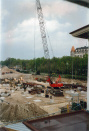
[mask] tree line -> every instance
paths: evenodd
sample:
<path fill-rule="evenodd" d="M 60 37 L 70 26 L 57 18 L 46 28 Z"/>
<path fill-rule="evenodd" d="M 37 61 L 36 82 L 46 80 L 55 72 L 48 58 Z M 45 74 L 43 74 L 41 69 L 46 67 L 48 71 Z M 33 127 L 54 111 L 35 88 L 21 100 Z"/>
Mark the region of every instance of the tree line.
<path fill-rule="evenodd" d="M 20 66 L 22 70 L 23 71 L 27 71 L 28 73 L 35 72 L 44 73 L 48 73 L 50 68 L 50 73 L 53 74 L 60 74 L 65 77 L 72 78 L 72 77 L 76 79 L 78 78 L 81 79 L 86 79 L 87 77 L 88 60 L 88 55 L 87 54 L 83 56 L 83 58 L 78 57 L 64 56 L 60 58 L 54 57 L 49 60 L 50 59 L 45 59 L 44 57 L 40 58 L 33 59 L 29 60 L 25 60 L 12 58 L 9 58 L 4 61 L 1 61 L 0 63 L 3 67 L 5 65 L 9 67 L 10 68 L 12 68 L 17 65 L 17 66 L 21 65 Z"/>

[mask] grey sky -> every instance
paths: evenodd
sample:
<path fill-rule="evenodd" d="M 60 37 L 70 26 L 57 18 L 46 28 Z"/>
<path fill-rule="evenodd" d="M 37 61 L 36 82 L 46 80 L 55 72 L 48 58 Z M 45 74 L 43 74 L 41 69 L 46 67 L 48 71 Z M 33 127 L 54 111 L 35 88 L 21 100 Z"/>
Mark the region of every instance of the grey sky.
<path fill-rule="evenodd" d="M 24 59 L 33 59 L 34 57 L 34 31 L 35 33 L 35 51 L 36 57 L 43 57 L 44 53 L 42 43 L 38 21 L 36 11 L 35 12 L 36 5 L 35 7 L 36 1 L 34 0 L 2 0 L 1 3 L 1 19 L 2 26 L 1 24 L 2 29 L 1 31 L 2 37 L 1 41 L 2 45 L 2 50 L 1 54 L 2 54 L 0 59 L 4 60 L 9 57 L 19 58 Z M 69 33 L 70 32 L 88 24 L 89 24 L 89 19 L 88 15 L 89 13 L 87 8 L 65 1 L 61 0 L 40 0 L 42 7 L 45 21 L 47 30 L 49 35 L 54 54 L 54 56 L 59 57 L 66 56 L 70 55 L 70 50 L 73 44 L 76 47 L 84 46 L 87 44 L 87 40 L 77 39 L 72 37 Z M 53 57 L 50 46 L 48 41 L 50 56 Z M 34 28 L 34 24 L 35 26 L 35 31 Z"/>

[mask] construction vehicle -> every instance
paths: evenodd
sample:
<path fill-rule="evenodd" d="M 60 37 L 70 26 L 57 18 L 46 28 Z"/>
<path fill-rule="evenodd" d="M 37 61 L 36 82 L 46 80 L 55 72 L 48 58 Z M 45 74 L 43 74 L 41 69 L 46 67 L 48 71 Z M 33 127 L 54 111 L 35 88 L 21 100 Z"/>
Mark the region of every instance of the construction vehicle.
<path fill-rule="evenodd" d="M 56 83 L 61 82 L 61 76 L 59 74 L 59 76 L 55 82 Z"/>
<path fill-rule="evenodd" d="M 52 87 L 62 87 L 63 85 L 63 83 L 58 83 L 58 81 L 55 82 L 57 83 L 53 83 L 51 79 L 49 78 L 51 77 L 48 77 L 47 82 L 49 82 L 49 85 Z"/>

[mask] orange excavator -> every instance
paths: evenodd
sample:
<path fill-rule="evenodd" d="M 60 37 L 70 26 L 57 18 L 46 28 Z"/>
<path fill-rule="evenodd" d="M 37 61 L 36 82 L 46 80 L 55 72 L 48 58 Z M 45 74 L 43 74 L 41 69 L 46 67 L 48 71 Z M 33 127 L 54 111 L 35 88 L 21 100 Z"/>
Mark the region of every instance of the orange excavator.
<path fill-rule="evenodd" d="M 59 77 L 55 82 L 54 84 L 51 79 L 49 78 L 51 77 L 48 77 L 47 82 L 49 82 L 50 86 L 53 87 L 62 87 L 63 85 L 63 83 L 61 83 L 61 76 L 59 74 Z M 59 82 L 60 80 L 60 84 Z"/>

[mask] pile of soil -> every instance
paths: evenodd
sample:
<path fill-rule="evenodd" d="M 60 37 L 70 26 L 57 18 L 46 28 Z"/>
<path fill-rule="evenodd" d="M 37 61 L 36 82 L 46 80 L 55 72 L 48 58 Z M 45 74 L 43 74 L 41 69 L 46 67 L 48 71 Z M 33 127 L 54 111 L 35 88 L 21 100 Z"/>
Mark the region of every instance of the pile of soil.
<path fill-rule="evenodd" d="M 41 116 L 46 114 L 48 113 L 35 104 L 33 103 L 25 105 L 20 104 L 22 105 L 15 104 L 17 105 L 12 104 L 2 103 L 0 103 L 0 120 L 3 121 L 9 122 L 10 121 L 22 120 L 28 118 L 39 116 Z"/>
<path fill-rule="evenodd" d="M 18 72 L 12 69 L 10 69 L 6 66 L 5 65 L 2 69 L 1 67 L 1 72 L 11 72 L 16 73 Z"/>
<path fill-rule="evenodd" d="M 18 72 L 12 69 L 10 69 L 6 66 L 5 66 L 3 67 L 2 67 L 0 72 L 2 73 L 6 73 L 4 75 L 0 75 L 0 78 L 4 78 L 2 79 L 7 78 L 14 78 L 18 79 L 22 77 L 25 81 L 29 81 L 29 79 L 33 79 L 33 76 L 30 74 L 26 74 Z"/>

